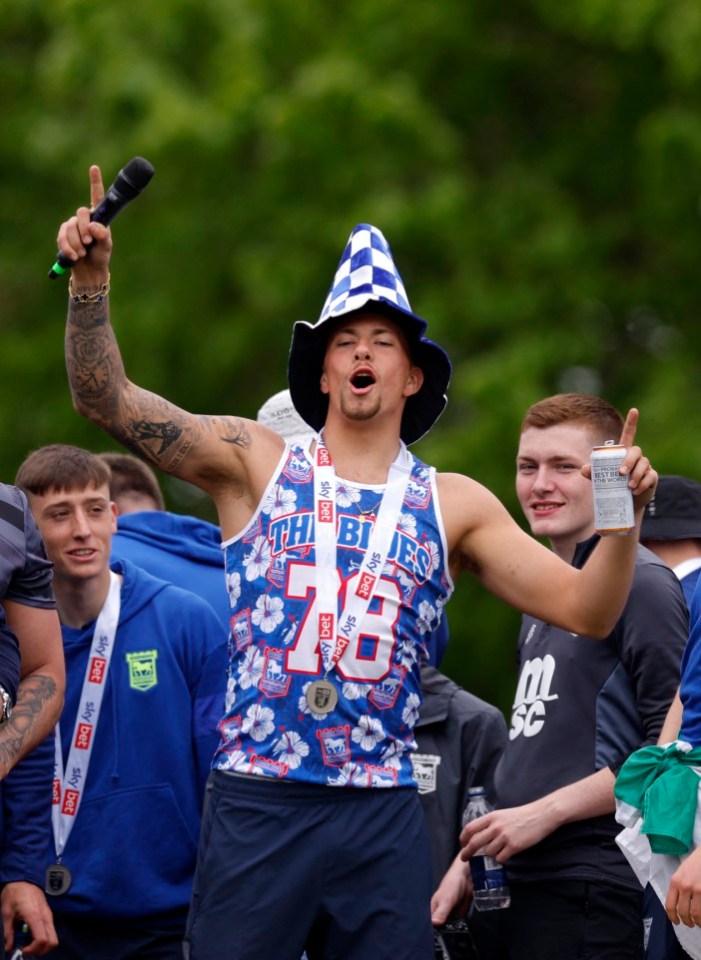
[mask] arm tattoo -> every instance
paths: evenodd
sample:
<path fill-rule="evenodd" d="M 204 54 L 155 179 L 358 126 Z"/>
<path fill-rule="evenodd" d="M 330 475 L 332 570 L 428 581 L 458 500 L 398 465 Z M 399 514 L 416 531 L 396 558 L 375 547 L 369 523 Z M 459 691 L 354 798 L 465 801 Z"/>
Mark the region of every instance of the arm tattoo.
<path fill-rule="evenodd" d="M 0 774 L 5 776 L 20 759 L 47 734 L 48 730 L 36 729 L 43 715 L 47 713 L 47 706 L 56 698 L 57 688 L 54 678 L 45 674 L 32 674 L 21 682 L 17 701 L 8 721 L 0 727 Z M 49 730 L 58 716 L 46 716 Z"/>
<path fill-rule="evenodd" d="M 129 427 L 130 436 L 138 445 L 147 441 L 156 441 L 160 444 L 154 454 L 157 461 L 180 436 L 182 431 L 174 422 L 152 422 L 144 419 L 130 422 Z"/>
<path fill-rule="evenodd" d="M 186 413 L 163 398 L 128 382 L 116 339 L 109 320 L 109 303 L 106 299 L 98 303 L 69 303 L 66 337 L 66 363 L 74 403 L 79 412 L 89 417 L 121 443 L 138 456 L 166 472 L 175 472 L 192 448 L 201 442 L 215 438 L 223 443 L 249 449 L 253 440 L 243 419 L 234 417 L 198 417 Z"/>
<path fill-rule="evenodd" d="M 109 304 L 106 299 L 99 303 L 77 304 L 70 300 L 66 332 L 66 361 L 69 381 L 76 408 L 95 422 L 137 455 L 165 471 L 171 472 L 177 468 L 197 440 L 193 428 L 193 419 L 161 397 L 139 388 L 128 381 L 114 333 L 109 321 Z"/>
<path fill-rule="evenodd" d="M 125 386 L 126 378 L 115 338 L 109 323 L 109 311 L 107 299 L 99 303 L 77 304 L 70 300 L 66 332 L 66 363 L 72 394 L 77 406 L 82 406 L 94 418 L 107 419 L 114 410 L 118 388 Z"/>
<path fill-rule="evenodd" d="M 237 445 L 245 449 L 251 448 L 251 436 L 242 419 L 234 417 L 218 417 L 213 419 L 215 428 L 220 424 L 224 431 L 219 433 L 219 438 L 225 443 Z"/>

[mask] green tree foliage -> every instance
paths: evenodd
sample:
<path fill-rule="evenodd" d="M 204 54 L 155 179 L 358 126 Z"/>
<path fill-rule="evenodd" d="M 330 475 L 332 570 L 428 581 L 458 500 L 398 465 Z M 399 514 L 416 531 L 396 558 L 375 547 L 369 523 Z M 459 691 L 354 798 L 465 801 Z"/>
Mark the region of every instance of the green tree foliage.
<path fill-rule="evenodd" d="M 701 398 L 696 352 L 701 292 L 697 263 L 701 188 L 701 113 L 699 106 L 701 8 L 691 0 L 513 0 L 508 4 L 355 0 L 355 4 L 237 0 L 154 0 L 143 4 L 60 0 L 53 4 L 0 2 L 3 109 L 0 167 L 2 322 L 1 476 L 10 480 L 27 450 L 54 440 L 108 450 L 114 444 L 71 410 L 61 350 L 66 283 L 47 281 L 57 227 L 88 195 L 88 165 L 99 162 L 107 182 L 135 154 L 149 158 L 158 171 L 147 191 L 114 225 L 112 310 L 130 377 L 193 411 L 254 414 L 265 398 L 284 384 L 291 323 L 316 319 L 348 233 L 356 222 L 375 222 L 390 240 L 415 310 L 430 320 L 430 335 L 448 347 L 455 364 L 448 411 L 417 452 L 444 469 L 465 471 L 488 485 L 519 515 L 513 492 L 513 463 L 520 419 L 528 404 L 560 389 L 599 391 L 622 408 L 641 408 L 641 439 L 661 470 L 701 476 L 695 410 Z M 445 667 L 468 687 L 507 709 L 513 688 L 513 646 L 519 618 L 466 577 L 449 609 L 453 643 Z M 165 483 L 171 507 L 211 516 L 209 505 L 177 484 Z"/>

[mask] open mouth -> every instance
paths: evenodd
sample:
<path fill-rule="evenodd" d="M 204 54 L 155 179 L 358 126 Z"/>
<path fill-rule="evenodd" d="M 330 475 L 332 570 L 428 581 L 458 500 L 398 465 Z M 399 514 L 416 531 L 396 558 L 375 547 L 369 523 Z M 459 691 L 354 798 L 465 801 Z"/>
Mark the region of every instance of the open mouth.
<path fill-rule="evenodd" d="M 372 386 L 375 382 L 374 376 L 366 372 L 357 372 L 351 379 L 351 383 L 353 387 L 359 390 L 363 390 Z"/>

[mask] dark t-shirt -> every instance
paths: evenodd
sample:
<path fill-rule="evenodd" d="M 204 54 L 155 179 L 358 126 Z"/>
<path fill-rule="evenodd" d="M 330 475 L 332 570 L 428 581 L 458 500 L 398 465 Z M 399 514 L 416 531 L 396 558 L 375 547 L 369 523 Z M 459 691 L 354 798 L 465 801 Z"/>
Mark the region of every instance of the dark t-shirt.
<path fill-rule="evenodd" d="M 29 510 L 25 495 L 14 486 L 0 484 L 0 600 L 10 600 L 30 606 L 48 609 L 56 609 L 51 587 L 52 566 L 48 559 L 36 524 Z M 7 623 L 4 610 L 0 604 L 0 683 L 15 701 L 19 679 L 19 654 L 17 638 Z"/>
<path fill-rule="evenodd" d="M 518 643 L 519 677 L 512 713 L 508 744 L 497 767 L 495 779 L 497 806 L 505 808 L 522 805 L 589 776 L 608 765 L 615 773 L 631 751 L 657 740 L 666 712 L 679 684 L 679 665 L 688 630 L 688 613 L 679 582 L 671 570 L 646 548 L 639 546 L 631 594 L 613 633 L 603 641 L 576 635 L 525 615 Z M 507 865 L 511 880 L 562 879 L 599 880 L 637 888 L 638 883 L 614 840 L 620 829 L 612 814 L 566 824 L 536 845 L 513 857 Z M 582 566 L 598 541 L 598 536 L 578 547 L 573 565 Z"/>

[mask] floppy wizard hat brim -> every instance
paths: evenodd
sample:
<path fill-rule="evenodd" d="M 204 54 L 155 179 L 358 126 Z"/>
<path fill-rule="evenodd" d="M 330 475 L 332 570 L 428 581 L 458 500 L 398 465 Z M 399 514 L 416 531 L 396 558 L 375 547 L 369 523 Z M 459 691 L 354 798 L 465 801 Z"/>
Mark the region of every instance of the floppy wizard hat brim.
<path fill-rule="evenodd" d="M 313 325 L 305 321 L 297 322 L 294 326 L 288 364 L 288 383 L 294 406 L 305 422 L 318 431 L 325 423 L 329 400 L 321 391 L 320 383 L 326 346 L 330 334 L 339 319 L 372 305 L 372 309 L 387 316 L 399 325 L 407 339 L 414 364 L 420 367 L 425 377 L 420 391 L 407 399 L 400 429 L 401 438 L 407 445 L 416 442 L 430 429 L 442 412 L 447 402 L 446 392 L 450 381 L 451 365 L 447 355 L 441 347 L 424 337 L 426 322 L 411 311 L 402 280 L 394 264 L 389 246 L 381 232 L 374 227 L 362 223 L 353 230 L 338 267 L 335 278 L 318 322 Z"/>

